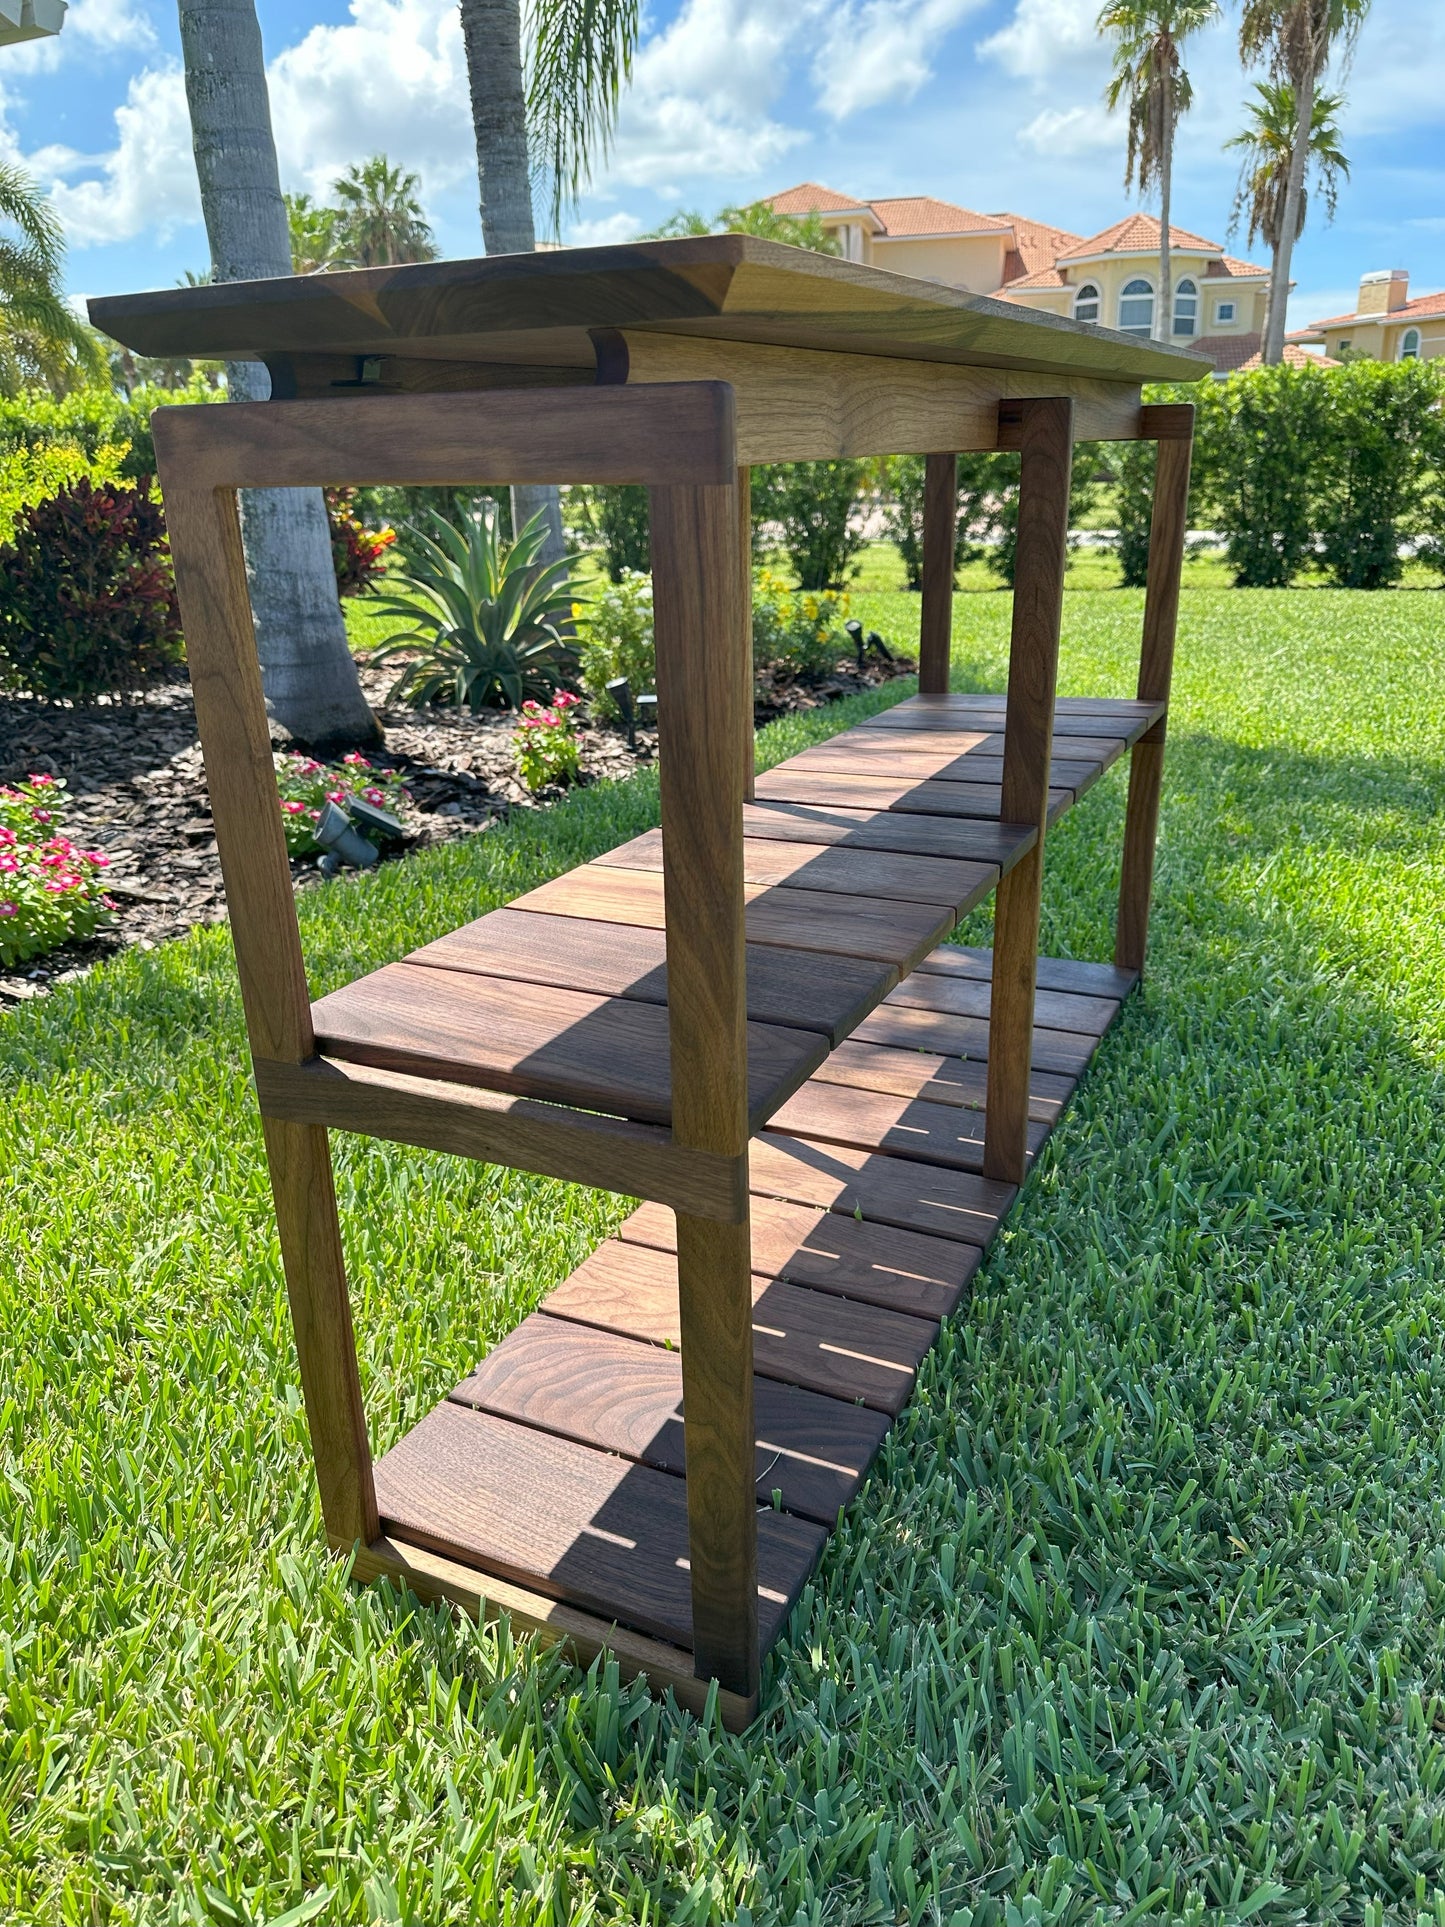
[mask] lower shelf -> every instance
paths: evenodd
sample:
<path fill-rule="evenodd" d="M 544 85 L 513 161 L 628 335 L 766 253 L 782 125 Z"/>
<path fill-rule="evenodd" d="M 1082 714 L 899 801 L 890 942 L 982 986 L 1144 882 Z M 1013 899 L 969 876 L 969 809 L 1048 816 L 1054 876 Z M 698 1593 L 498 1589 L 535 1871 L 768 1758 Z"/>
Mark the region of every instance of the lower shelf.
<path fill-rule="evenodd" d="M 856 1494 L 940 1327 L 960 1301 L 1015 1193 L 980 1176 L 990 954 L 948 946 L 933 952 L 899 992 L 805 1084 L 752 1147 L 752 1193 L 759 1635 L 764 1652 L 777 1640 L 840 1511 Z M 499 1590 L 585 1615 L 593 1645 L 542 1610 L 520 1617 L 593 1650 L 615 1626 L 630 1667 L 672 1686 L 689 1677 L 691 1625 L 674 1224 L 671 1211 L 645 1204 L 428 1416 L 375 1465 L 385 1545 L 367 1570 L 396 1573 L 410 1546 L 452 1577 L 432 1590 L 469 1602 L 455 1574 L 474 1574 L 477 1600 Z M 1107 966 L 1040 960 L 1030 1145 L 1040 1147 L 1135 979 Z M 925 1023 L 927 1042 L 900 1047 L 889 1021 Z"/>

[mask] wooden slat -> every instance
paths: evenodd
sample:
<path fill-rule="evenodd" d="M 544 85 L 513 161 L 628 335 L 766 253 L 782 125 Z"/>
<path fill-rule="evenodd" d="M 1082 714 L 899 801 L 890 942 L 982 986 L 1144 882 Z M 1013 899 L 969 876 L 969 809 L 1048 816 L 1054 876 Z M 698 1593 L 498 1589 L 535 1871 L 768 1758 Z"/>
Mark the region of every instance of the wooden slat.
<path fill-rule="evenodd" d="M 899 1049 L 913 1049 L 986 1061 L 990 1058 L 992 1025 L 989 1019 L 935 1013 L 925 1009 L 884 1003 L 857 1028 L 853 1040 L 882 1044 Z M 1091 1035 L 1036 1027 L 1033 1033 L 1030 1067 L 1077 1078 L 1087 1066 L 1099 1040 Z"/>
<path fill-rule="evenodd" d="M 953 929 L 956 919 L 952 906 L 872 901 L 829 892 L 747 885 L 746 930 L 750 941 L 873 959 L 904 972 Z M 591 865 L 559 877 L 514 901 L 518 910 L 662 927 L 664 875 Z"/>
<path fill-rule="evenodd" d="M 744 840 L 744 873 L 747 884 L 819 890 L 842 895 L 948 905 L 960 916 L 997 882 L 996 864 L 893 852 L 841 849 L 824 843 L 812 845 L 749 837 Z M 624 844 L 596 861 L 601 865 L 639 871 L 662 869 L 661 838 L 655 830 Z"/>
<path fill-rule="evenodd" d="M 476 1568 L 685 1647 L 693 1645 L 685 1481 L 669 1474 L 449 1402 L 439 1405 L 376 1463 L 378 1501 L 384 1530 Z M 758 1519 L 757 1613 L 764 1647 L 776 1638 L 825 1541 L 820 1527 L 785 1513 L 766 1512 Z"/>
<path fill-rule="evenodd" d="M 754 1140 L 749 1157 L 753 1195 L 822 1207 L 840 1213 L 860 1213 L 865 1220 L 986 1247 L 1016 1194 L 1016 1186 L 842 1146 L 827 1146 L 781 1135 L 765 1134 Z"/>
<path fill-rule="evenodd" d="M 555 1317 L 534 1314 L 509 1336 L 450 1394 L 453 1402 L 489 1412 L 680 1475 L 685 1471 L 682 1369 L 678 1352 Z M 784 1509 L 830 1526 L 857 1490 L 888 1428 L 885 1415 L 760 1376 L 753 1385 L 757 1441 L 755 1489 L 762 1505 L 777 1491 Z"/>
<path fill-rule="evenodd" d="M 935 1012 L 990 1018 L 991 982 L 937 972 L 915 971 L 885 999 L 886 1006 L 905 1005 Z M 1102 1037 L 1120 1008 L 1114 1000 L 1036 989 L 1033 1015 L 1038 1026 Z"/>
<path fill-rule="evenodd" d="M 915 709 L 910 702 L 901 703 L 868 718 L 868 729 L 891 729 L 903 734 L 995 731 L 1006 716 L 1004 707 L 985 704 L 979 699 L 936 699 L 949 705 Z M 1120 703 L 1114 708 L 1083 712 L 1055 709 L 1054 733 L 1063 739 L 1119 733 L 1128 741 L 1136 739 L 1154 724 L 1164 711 L 1159 704 Z"/>
<path fill-rule="evenodd" d="M 910 1395 L 918 1366 L 938 1334 L 935 1322 L 755 1275 L 752 1279 L 752 1330 L 755 1373 L 848 1402 L 859 1400 L 874 1410 L 896 1415 Z M 686 1339 L 678 1317 L 677 1256 L 635 1243 L 609 1239 L 543 1301 L 542 1312 L 686 1352 Z"/>
<path fill-rule="evenodd" d="M 603 387 L 466 394 L 373 395 L 229 405 L 224 414 L 210 420 L 200 406 L 162 407 L 152 419 L 161 470 L 183 468 L 192 486 L 203 489 L 330 484 L 460 485 L 502 476 L 515 481 L 733 485 L 736 471 L 735 405 L 732 391 L 725 382 L 703 381 L 647 390 Z"/>
<path fill-rule="evenodd" d="M 616 1664 L 623 1681 L 641 1677 L 656 1696 L 671 1691 L 682 1706 L 701 1717 L 713 1704 L 728 1732 L 743 1733 L 757 1715 L 757 1695 L 738 1696 L 696 1675 L 692 1653 L 524 1587 L 478 1572 L 475 1568 L 388 1535 L 381 1535 L 353 1554 L 352 1576 L 365 1584 L 383 1579 L 427 1602 L 451 1604 L 480 1624 L 506 1615 L 514 1634 L 531 1634 L 542 1646 L 559 1646 L 584 1669 L 602 1652 Z"/>
<path fill-rule="evenodd" d="M 915 749 L 914 743 L 929 740 L 927 731 L 918 738 L 903 737 L 904 747 L 889 754 L 889 737 L 884 735 L 882 743 L 860 744 L 849 735 L 815 746 L 790 760 L 790 767 L 805 771 L 835 772 L 918 780 L 927 779 L 993 785 L 1001 783 L 1003 756 L 978 750 L 955 756 Z M 1096 781 L 1110 763 L 1124 753 L 1126 745 L 1118 738 L 1111 756 L 1053 756 L 1050 765 L 1050 782 L 1076 794 Z"/>
<path fill-rule="evenodd" d="M 914 1048 L 894 1048 L 855 1039 L 837 1047 L 815 1074 L 815 1079 L 867 1090 L 889 1092 L 902 1097 L 983 1110 L 986 1103 L 986 1063 Z M 1029 1120 L 1051 1126 L 1056 1122 L 1078 1079 L 1073 1075 L 1030 1069 Z"/>
<path fill-rule="evenodd" d="M 949 1169 L 982 1173 L 985 1124 L 982 1111 L 906 1098 L 814 1079 L 805 1084 L 775 1115 L 771 1123 L 776 1131 L 903 1157 Z M 1032 1159 L 1048 1135 L 1050 1126 L 1029 1122 L 1028 1153 Z"/>
<path fill-rule="evenodd" d="M 657 1003 L 667 1001 L 666 934 L 660 929 L 584 919 L 548 919 L 508 907 L 493 912 L 411 953 L 408 962 Z M 804 956 L 779 946 L 751 944 L 746 947 L 747 1008 L 750 1020 L 821 1032 L 833 1043 L 842 1039 L 895 982 L 897 973 L 890 965 L 817 952 Z"/>
<path fill-rule="evenodd" d="M 810 755 L 821 749 L 860 751 L 874 757 L 903 756 L 910 759 L 910 767 L 921 758 L 936 757 L 935 772 L 940 772 L 953 758 L 1002 759 L 1006 733 L 998 727 L 989 730 L 921 728 L 915 731 L 898 728 L 876 730 L 863 723 L 803 752 Z M 1088 762 L 1117 760 L 1129 743 L 1123 729 L 1110 729 L 1096 721 L 1089 730 L 1061 732 L 1055 747 L 1055 757 Z"/>
<path fill-rule="evenodd" d="M 1002 797 L 998 785 L 945 782 L 810 771 L 795 772 L 785 764 L 757 779 L 758 799 L 867 810 L 884 810 L 947 817 L 974 817 L 999 821 Z M 1050 788 L 1050 822 L 1066 811 L 1073 798 L 1069 789 Z"/>
<path fill-rule="evenodd" d="M 661 1007 L 403 963 L 388 966 L 320 1000 L 314 1008 L 319 1046 L 325 1055 L 412 1075 L 487 1088 L 656 1123 L 671 1121 L 672 1094 L 667 1010 Z M 747 1026 L 748 1095 L 753 1127 L 822 1060 L 828 1046 L 815 1034 L 762 1025 Z"/>
<path fill-rule="evenodd" d="M 655 1200 L 679 1210 L 736 1223 L 748 1215 L 744 1175 L 736 1160 L 678 1144 L 666 1128 L 331 1059 L 319 1058 L 300 1066 L 255 1060 L 253 1065 L 263 1118 L 337 1128 Z"/>
<path fill-rule="evenodd" d="M 923 818 L 885 810 L 864 810 L 772 801 L 760 802 L 744 811 L 747 838 L 824 844 L 851 849 L 881 850 L 995 864 L 1007 869 L 1033 841 L 1033 830 L 972 819 Z"/>
<path fill-rule="evenodd" d="M 1121 1002 L 1138 983 L 1138 972 L 1094 961 L 1039 956 L 1035 976 L 1040 989 Z M 992 970 L 992 950 L 983 947 L 949 944 L 938 947 L 919 963 L 919 970 L 989 982 Z"/>
<path fill-rule="evenodd" d="M 936 1321 L 952 1313 L 981 1261 L 979 1249 L 970 1245 L 909 1232 L 821 1209 L 755 1196 L 752 1211 L 752 1262 L 755 1273 Z M 665 1251 L 675 1250 L 674 1214 L 654 1204 L 644 1204 L 620 1226 L 620 1239 Z"/>

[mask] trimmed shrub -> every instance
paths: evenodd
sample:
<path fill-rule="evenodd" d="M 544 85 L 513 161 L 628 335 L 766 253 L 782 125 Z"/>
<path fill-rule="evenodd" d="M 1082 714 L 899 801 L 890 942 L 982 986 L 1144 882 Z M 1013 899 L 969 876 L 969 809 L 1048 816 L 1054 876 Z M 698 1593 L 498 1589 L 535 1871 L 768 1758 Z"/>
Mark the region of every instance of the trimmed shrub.
<path fill-rule="evenodd" d="M 1278 365 L 1168 393 L 1194 402 L 1197 410 L 1192 520 L 1208 516 L 1225 537 L 1226 557 L 1237 587 L 1287 587 L 1316 552 L 1314 511 L 1322 467 L 1331 455 L 1326 430 L 1328 371 Z"/>
<path fill-rule="evenodd" d="M 124 482 L 128 449 L 125 443 L 102 444 L 90 453 L 75 441 L 56 441 L 16 446 L 0 458 L 0 543 L 10 542 L 22 512 L 55 496 L 61 491 L 85 478 L 95 485 Z"/>
<path fill-rule="evenodd" d="M 1113 544 L 1120 566 L 1122 585 L 1126 587 L 1143 587 L 1147 581 L 1153 494 L 1157 462 L 1157 444 L 1150 442 L 1123 443 L 1114 459 L 1117 532 Z"/>
<path fill-rule="evenodd" d="M 847 593 L 829 590 L 792 589 L 774 572 L 764 567 L 755 576 L 752 599 L 752 636 L 754 671 L 781 669 L 804 675 L 822 673 L 831 667 L 849 644 L 842 626 L 850 608 Z"/>
<path fill-rule="evenodd" d="M 617 585 L 630 573 L 646 573 L 650 568 L 650 530 L 647 491 L 644 486 L 632 484 L 606 485 L 579 485 L 568 490 L 565 500 L 568 518 L 583 547 L 600 550 L 610 581 Z"/>
<path fill-rule="evenodd" d="M 977 485 L 987 506 L 981 510 L 981 516 L 994 537 L 985 554 L 990 569 L 1012 589 L 1015 580 L 1019 503 L 1020 456 L 1013 452 L 960 457 L 962 463 L 977 463 Z M 1098 444 L 1081 442 L 1074 445 L 1068 519 L 1070 528 L 1077 527 L 1092 506 L 1096 491 L 1094 477 L 1099 465 Z"/>
<path fill-rule="evenodd" d="M 48 700 L 91 701 L 101 695 L 134 690 L 149 676 L 181 659 L 181 634 L 162 512 L 146 488 L 81 479 L 20 513 L 10 543 L 0 547 L 0 682 Z"/>
<path fill-rule="evenodd" d="M 1322 425 L 1326 457 L 1318 465 L 1314 507 L 1321 561 L 1338 587 L 1376 589 L 1394 585 L 1402 574 L 1401 539 L 1417 531 L 1426 482 L 1425 452 L 1440 404 L 1442 382 L 1431 364 L 1417 361 L 1385 365 L 1361 358 L 1327 374 Z"/>
<path fill-rule="evenodd" d="M 926 458 L 919 455 L 889 457 L 884 470 L 886 493 L 884 513 L 886 533 L 903 560 L 909 590 L 922 590 L 923 514 Z M 955 571 L 983 551 L 970 536 L 986 518 L 986 505 L 994 470 L 987 465 L 997 461 L 997 457 L 968 455 L 957 457 L 958 497 L 954 559 Z"/>
<path fill-rule="evenodd" d="M 588 695 L 593 715 L 601 721 L 616 720 L 618 711 L 606 691 L 607 682 L 626 676 L 635 696 L 655 692 L 655 657 L 651 576 L 625 569 L 619 580 L 572 608 L 578 636 L 580 664 L 579 678 Z"/>
<path fill-rule="evenodd" d="M 183 388 L 139 387 L 127 398 L 105 388 L 85 388 L 59 398 L 44 390 L 30 389 L 0 400 L 0 458 L 20 449 L 37 450 L 60 444 L 81 449 L 88 461 L 95 461 L 104 447 L 121 448 L 119 478 L 134 483 L 154 474 L 156 465 L 150 423 L 152 413 L 158 406 L 224 402 L 224 393 L 209 386 L 203 375 L 197 375 Z"/>
<path fill-rule="evenodd" d="M 752 490 L 754 524 L 776 524 L 780 531 L 782 545 L 804 590 L 840 589 L 852 571 L 852 559 L 864 545 L 866 537 L 855 513 L 869 465 L 859 459 L 775 464 L 755 471 Z"/>

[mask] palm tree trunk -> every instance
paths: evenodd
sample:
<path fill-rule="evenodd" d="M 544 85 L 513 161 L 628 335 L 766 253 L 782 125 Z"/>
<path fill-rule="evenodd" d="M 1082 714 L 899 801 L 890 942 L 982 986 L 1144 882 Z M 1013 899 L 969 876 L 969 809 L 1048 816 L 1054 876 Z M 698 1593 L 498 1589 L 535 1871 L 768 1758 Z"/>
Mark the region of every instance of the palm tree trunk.
<path fill-rule="evenodd" d="M 1317 75 L 1313 67 L 1295 76 L 1297 115 L 1279 232 L 1270 277 L 1265 335 L 1262 347 L 1262 362 L 1274 366 L 1283 360 L 1292 250 L 1299 227 L 1300 202 L 1309 155 Z"/>
<path fill-rule="evenodd" d="M 380 728 L 363 695 L 338 600 L 326 513 L 320 490 L 259 489 L 241 493 L 241 514 L 249 590 L 268 708 L 275 721 L 299 740 L 323 747 L 377 744 Z M 215 281 L 287 276 L 292 272 L 287 218 L 279 186 L 260 31 L 253 0 L 180 0 L 179 17 L 193 145 Z M 228 392 L 236 400 L 268 400 L 270 377 L 259 362 L 228 364 Z"/>
<path fill-rule="evenodd" d="M 1173 116 L 1166 106 L 1164 136 L 1161 144 L 1160 165 L 1161 216 L 1160 225 L 1160 273 L 1158 301 L 1156 307 L 1156 339 L 1163 343 L 1170 342 L 1172 325 L 1170 225 L 1172 193 L 1172 144 L 1174 129 Z"/>
<path fill-rule="evenodd" d="M 487 255 L 535 251 L 535 237 L 527 132 L 527 103 L 521 39 L 521 15 L 518 0 L 459 0 L 478 165 L 483 239 Z M 511 489 L 513 528 L 517 533 L 536 512 L 546 516 L 548 537 L 540 558 L 547 563 L 565 554 L 559 489 L 543 485 L 516 485 Z"/>

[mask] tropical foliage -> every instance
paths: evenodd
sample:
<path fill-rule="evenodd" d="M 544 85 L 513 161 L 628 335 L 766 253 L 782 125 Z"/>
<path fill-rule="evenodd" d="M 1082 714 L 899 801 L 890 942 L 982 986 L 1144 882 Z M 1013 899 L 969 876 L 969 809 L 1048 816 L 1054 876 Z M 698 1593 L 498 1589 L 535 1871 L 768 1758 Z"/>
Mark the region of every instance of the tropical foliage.
<path fill-rule="evenodd" d="M 582 546 L 600 550 L 611 582 L 620 583 L 629 571 L 646 571 L 650 566 L 650 532 L 647 488 L 636 484 L 577 485 L 568 490 L 566 501 L 568 518 Z"/>
<path fill-rule="evenodd" d="M 801 215 L 780 214 L 764 202 L 725 206 L 709 221 L 697 210 L 679 210 L 644 238 L 663 239 L 731 232 L 748 234 L 820 253 L 837 256 L 840 251 L 838 239 L 825 228 L 817 210 Z"/>
<path fill-rule="evenodd" d="M 635 696 L 655 692 L 655 653 L 651 575 L 625 568 L 616 581 L 609 583 L 572 609 L 579 639 L 579 678 L 588 696 L 593 715 L 604 722 L 616 719 L 618 711 L 605 685 L 619 678 L 627 678 Z"/>
<path fill-rule="evenodd" d="M 47 700 L 85 701 L 138 688 L 148 676 L 179 659 L 182 641 L 162 509 L 147 488 L 80 478 L 19 513 L 10 541 L 0 548 L 0 683 Z"/>
<path fill-rule="evenodd" d="M 0 160 L 0 395 L 11 396 L 36 381 L 59 394 L 103 371 L 104 358 L 96 339 L 67 305 L 61 287 L 65 243 L 59 221 L 32 179 L 19 167 Z"/>
<path fill-rule="evenodd" d="M 1114 67 L 1104 96 L 1111 111 L 1123 106 L 1127 111 L 1126 186 L 1135 185 L 1142 196 L 1157 185 L 1160 199 L 1160 287 L 1154 315 L 1154 335 L 1161 340 L 1169 339 L 1172 315 L 1170 249 L 1173 150 L 1177 123 L 1193 102 L 1192 82 L 1182 63 L 1181 48 L 1187 37 L 1219 17 L 1218 0 L 1107 0 L 1098 17 L 1099 29 L 1114 40 Z"/>
<path fill-rule="evenodd" d="M 1281 234 L 1297 118 L 1295 89 L 1287 80 L 1257 82 L 1247 109 L 1247 128 L 1224 144 L 1226 149 L 1241 153 L 1241 170 L 1231 217 L 1231 229 L 1245 217 L 1249 242 L 1261 239 L 1274 250 Z M 1341 182 L 1349 176 L 1349 163 L 1341 147 L 1337 117 L 1344 102 L 1341 94 L 1319 94 L 1314 101 L 1307 168 L 1316 175 L 1328 218 L 1333 221 Z M 1302 233 L 1307 216 L 1307 183 L 1298 194 L 1294 239 Z"/>
<path fill-rule="evenodd" d="M 1347 64 L 1369 10 L 1370 0 L 1244 0 L 1239 27 L 1240 54 L 1246 65 L 1264 64 L 1274 81 L 1287 83 L 1292 91 L 1295 119 L 1278 213 L 1262 357 L 1267 365 L 1282 361 L 1293 245 L 1304 224 L 1302 205 L 1315 130 L 1315 102 L 1321 77 L 1333 59 L 1339 69 Z"/>
<path fill-rule="evenodd" d="M 435 259 L 439 250 L 421 204 L 419 176 L 391 163 L 383 153 L 350 167 L 333 182 L 331 203 L 317 203 L 305 192 L 285 196 L 294 272 L 303 274 L 339 269 L 411 263 Z"/>
<path fill-rule="evenodd" d="M 475 712 L 489 705 L 520 709 L 525 699 L 548 698 L 575 663 L 575 648 L 561 631 L 573 602 L 571 559 L 545 564 L 539 561 L 546 528 L 535 516 L 509 545 L 500 536 L 496 503 L 484 497 L 457 500 L 455 522 L 431 513 L 423 525 L 404 530 L 404 556 L 379 605 L 382 613 L 398 617 L 404 626 L 391 632 L 373 660 L 409 656 L 390 694 L 419 706 L 431 703 L 463 705 Z"/>
<path fill-rule="evenodd" d="M 752 484 L 752 513 L 764 540 L 769 532 L 775 535 L 805 590 L 841 588 L 867 538 L 858 512 L 859 498 L 870 465 L 860 460 L 838 460 L 776 464 L 756 471 Z"/>

